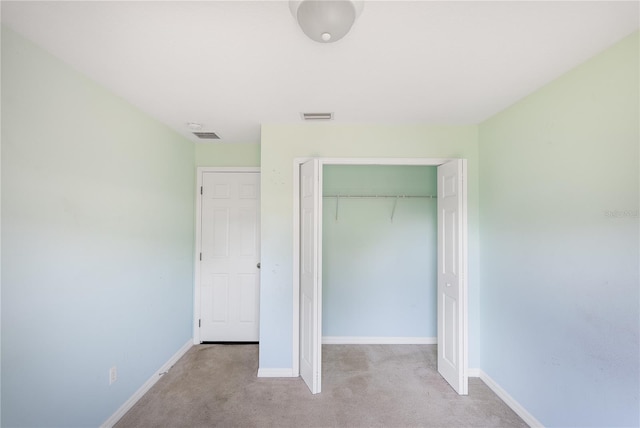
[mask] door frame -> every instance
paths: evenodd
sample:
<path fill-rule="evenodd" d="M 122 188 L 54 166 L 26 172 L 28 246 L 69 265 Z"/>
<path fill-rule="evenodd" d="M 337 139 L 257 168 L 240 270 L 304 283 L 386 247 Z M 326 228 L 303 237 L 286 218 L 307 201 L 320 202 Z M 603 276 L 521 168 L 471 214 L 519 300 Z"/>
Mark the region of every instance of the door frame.
<path fill-rule="evenodd" d="M 200 292 L 200 280 L 201 272 L 199 255 L 201 251 L 201 237 L 202 215 L 201 211 L 202 207 L 201 194 L 201 188 L 203 184 L 203 173 L 256 173 L 260 174 L 260 167 L 196 167 L 196 173 L 195 202 L 195 224 L 194 277 L 194 283 L 193 330 L 193 344 L 197 345 L 201 343 L 199 326 L 201 297 Z"/>
<path fill-rule="evenodd" d="M 299 268 L 300 262 L 300 223 L 299 219 L 300 201 L 300 165 L 315 157 L 300 157 L 293 160 L 294 177 L 293 182 L 293 288 L 292 369 L 292 377 L 300 376 L 299 358 L 300 352 L 300 343 L 299 339 L 300 329 L 300 272 Z M 318 157 L 320 171 L 326 165 L 353 165 L 408 166 L 438 166 L 460 158 L 346 158 Z M 463 292 L 463 321 L 462 330 L 464 335 L 463 344 L 463 371 L 468 374 L 468 251 L 467 208 L 462 212 L 462 237 L 464 248 L 464 260 L 461 266 L 461 288 Z M 468 195 L 466 191 L 467 173 L 465 168 L 463 175 L 464 203 L 468 207 Z M 322 295 L 322 286 L 320 282 L 318 294 Z M 322 198 L 320 198 L 320 212 L 322 209 Z"/>

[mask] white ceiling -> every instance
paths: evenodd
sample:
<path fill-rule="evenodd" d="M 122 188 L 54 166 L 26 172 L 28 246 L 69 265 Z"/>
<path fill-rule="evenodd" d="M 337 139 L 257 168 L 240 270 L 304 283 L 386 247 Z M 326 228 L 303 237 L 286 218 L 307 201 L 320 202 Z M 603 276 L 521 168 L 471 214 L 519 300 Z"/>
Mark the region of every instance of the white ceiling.
<path fill-rule="evenodd" d="M 261 123 L 301 123 L 300 112 L 333 112 L 338 123 L 430 124 L 453 125 L 479 123 L 623 38 L 639 27 L 639 2 L 532 1 L 470 1 L 367 1 L 351 32 L 339 42 L 327 44 L 314 43 L 302 33 L 289 10 L 287 1 L 235 1 L 122 1 L 20 2 L 2 1 L 2 22 L 73 66 L 160 121 L 197 142 L 185 123 L 198 122 L 204 125 L 203 131 L 216 131 L 228 143 L 259 143 Z"/>

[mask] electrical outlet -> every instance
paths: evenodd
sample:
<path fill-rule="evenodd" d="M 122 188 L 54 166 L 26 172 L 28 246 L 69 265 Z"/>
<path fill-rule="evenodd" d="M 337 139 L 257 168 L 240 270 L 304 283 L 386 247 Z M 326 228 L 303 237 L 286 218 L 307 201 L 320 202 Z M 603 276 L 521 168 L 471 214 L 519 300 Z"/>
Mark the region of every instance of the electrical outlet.
<path fill-rule="evenodd" d="M 113 366 L 109 371 L 109 385 L 113 384 L 117 379 L 117 370 L 116 366 Z"/>

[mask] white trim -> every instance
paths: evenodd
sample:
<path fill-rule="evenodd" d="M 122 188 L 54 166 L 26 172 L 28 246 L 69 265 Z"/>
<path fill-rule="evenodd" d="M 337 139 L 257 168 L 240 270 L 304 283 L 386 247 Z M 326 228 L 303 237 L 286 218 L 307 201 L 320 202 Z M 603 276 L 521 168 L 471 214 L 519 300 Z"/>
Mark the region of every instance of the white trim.
<path fill-rule="evenodd" d="M 468 297 L 469 293 L 468 284 L 468 256 L 469 252 L 468 239 L 468 180 L 467 159 L 461 159 L 462 173 L 462 188 L 463 198 L 462 196 L 463 207 L 461 211 L 462 219 L 462 248 L 460 272 L 461 277 L 460 290 L 463 291 L 462 306 L 463 318 L 462 333 L 463 337 L 462 346 L 465 348 L 462 350 L 463 358 L 463 365 L 462 370 L 464 382 L 464 395 L 468 395 L 468 357 L 469 351 L 468 341 L 469 334 Z"/>
<path fill-rule="evenodd" d="M 294 374 L 292 368 L 259 368 L 258 371 L 257 377 L 262 378 L 285 378 L 298 377 L 299 375 Z"/>
<path fill-rule="evenodd" d="M 477 373 L 479 378 L 520 417 L 532 428 L 544 427 L 544 425 L 539 421 L 520 404 L 487 374 L 481 369 L 474 369 Z"/>
<path fill-rule="evenodd" d="M 477 368 L 469 368 L 467 372 L 468 377 L 472 377 L 476 378 L 480 377 L 481 370 Z"/>
<path fill-rule="evenodd" d="M 390 165 L 403 166 L 407 165 L 426 166 L 438 166 L 458 158 L 319 158 L 321 164 L 326 165 Z"/>
<path fill-rule="evenodd" d="M 199 174 L 207 172 L 228 172 L 233 173 L 260 172 L 260 167 L 197 167 L 197 173 Z"/>
<path fill-rule="evenodd" d="M 320 159 L 318 163 L 316 175 L 317 180 L 314 186 L 314 193 L 316 201 L 315 212 L 317 234 L 314 239 L 315 243 L 316 261 L 314 268 L 317 280 L 317 289 L 315 299 L 316 312 L 315 316 L 314 347 L 317 350 L 314 358 L 317 359 L 317 370 L 314 381 L 315 387 L 312 391 L 312 394 L 321 393 L 322 387 L 322 328 L 323 322 L 322 309 L 323 305 L 322 292 L 322 281 L 323 272 L 322 268 L 323 264 L 322 260 L 323 252 L 323 200 L 322 196 L 323 182 L 323 164 Z"/>
<path fill-rule="evenodd" d="M 196 217 L 195 221 L 194 258 L 194 275 L 193 326 L 193 344 L 196 345 L 200 343 L 200 308 L 200 271 L 199 254 L 201 247 L 201 223 L 202 219 L 201 214 L 201 206 L 200 189 L 202 185 L 202 172 L 201 168 L 197 168 L 196 176 L 195 199 L 196 204 L 195 213 Z"/>
<path fill-rule="evenodd" d="M 323 336 L 322 341 L 323 344 L 382 344 L 386 345 L 403 344 L 426 344 L 428 345 L 437 344 L 437 337 L 371 337 L 367 336 L 361 337 L 337 336 Z"/>
<path fill-rule="evenodd" d="M 193 345 L 201 344 L 200 335 L 199 323 L 200 315 L 200 271 L 199 254 L 201 250 L 201 198 L 200 189 L 202 185 L 202 181 L 203 173 L 219 172 L 234 173 L 244 173 L 251 172 L 260 174 L 260 167 L 196 167 L 196 174 L 195 201 L 196 202 L 195 215 L 195 236 L 194 243 L 195 247 L 194 258 L 194 286 L 193 328 Z"/>
<path fill-rule="evenodd" d="M 292 371 L 295 376 L 299 375 L 299 294 L 300 289 L 299 274 L 299 251 L 300 245 L 299 230 L 299 214 L 300 204 L 299 195 L 300 165 L 313 157 L 299 157 L 293 159 L 293 275 L 293 313 L 292 336 Z M 457 158 L 319 158 L 320 168 L 326 165 L 398 165 L 439 166 Z M 468 349 L 465 343 L 464 371 L 468 371 Z M 465 161 L 464 175 L 465 208 L 467 205 L 466 182 L 467 182 Z M 468 332 L 468 317 L 465 317 L 464 329 Z M 463 282 L 468 285 L 468 279 L 466 274 Z M 465 273 L 467 260 L 465 256 Z M 465 311 L 468 310 L 465 300 Z M 467 230 L 465 226 L 465 235 Z M 467 220 L 465 217 L 465 225 Z"/>
<path fill-rule="evenodd" d="M 99 427 L 104 428 L 111 428 L 143 397 L 160 378 L 164 374 L 171 369 L 174 364 L 193 346 L 191 338 L 164 364 L 113 414 Z"/>

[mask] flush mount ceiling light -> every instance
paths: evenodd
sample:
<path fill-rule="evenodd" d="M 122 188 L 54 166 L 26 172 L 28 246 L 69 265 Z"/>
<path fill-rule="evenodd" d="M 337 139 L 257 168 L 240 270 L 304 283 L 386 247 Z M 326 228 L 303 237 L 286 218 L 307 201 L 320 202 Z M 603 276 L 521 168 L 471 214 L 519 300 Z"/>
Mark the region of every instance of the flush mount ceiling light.
<path fill-rule="evenodd" d="M 290 0 L 289 4 L 291 12 L 306 35 L 313 40 L 322 43 L 330 43 L 341 39 L 348 33 L 356 19 L 363 9 L 363 0 Z"/>

